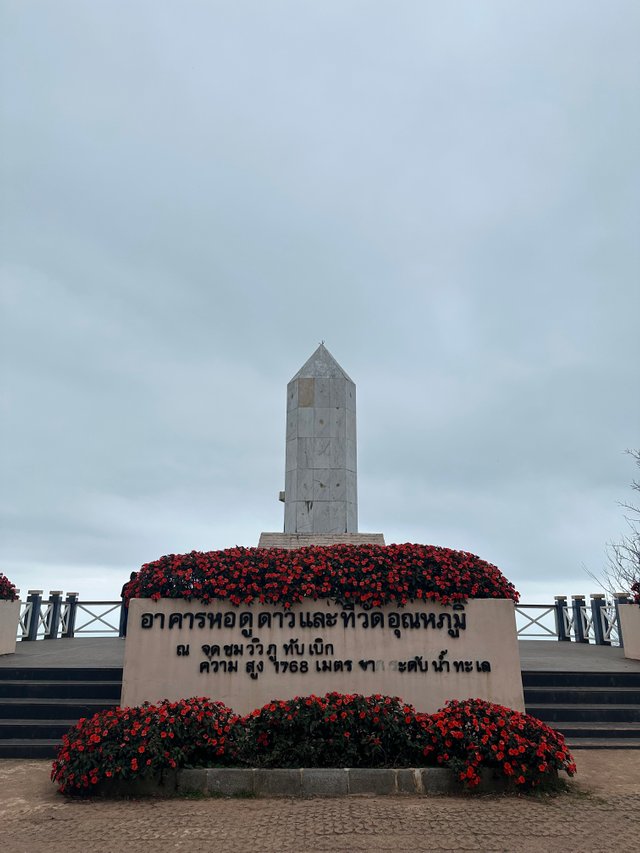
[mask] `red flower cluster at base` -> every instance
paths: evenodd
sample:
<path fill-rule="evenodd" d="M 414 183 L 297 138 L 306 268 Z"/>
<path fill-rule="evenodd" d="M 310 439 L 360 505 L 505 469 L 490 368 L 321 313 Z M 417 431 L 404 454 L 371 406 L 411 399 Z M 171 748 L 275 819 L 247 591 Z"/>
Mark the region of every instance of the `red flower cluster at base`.
<path fill-rule="evenodd" d="M 316 546 L 292 550 L 276 549 L 240 548 L 166 556 L 142 566 L 128 590 L 129 598 L 178 598 L 203 601 L 225 600 L 236 606 L 255 602 L 280 605 L 286 608 L 305 599 L 331 599 L 343 605 L 357 605 L 369 608 L 390 604 L 402 605 L 415 600 L 433 601 L 445 604 L 476 598 L 506 598 L 518 601 L 518 593 L 497 568 L 472 554 L 441 547 L 412 544 L 382 546 L 341 544 L 324 547 Z"/>
<path fill-rule="evenodd" d="M 187 764 L 206 765 L 224 764 L 228 756 L 228 740 L 232 725 L 236 718 L 232 711 L 221 703 L 204 698 L 193 698 L 170 702 L 166 700 L 154 705 L 148 703 L 132 708 L 115 708 L 99 712 L 90 718 L 83 718 L 64 735 L 52 768 L 51 779 L 59 783 L 59 792 L 75 795 L 91 793 L 91 787 L 106 780 L 129 780 L 156 774 L 165 769 L 181 767 Z"/>
<path fill-rule="evenodd" d="M 528 789 L 538 786 L 544 779 L 562 769 L 571 776 L 575 774 L 576 767 L 562 735 L 531 715 L 479 699 L 470 699 L 463 701 L 452 700 L 436 714 L 425 716 L 425 728 L 429 743 L 423 754 L 431 761 L 456 769 L 460 780 L 472 788 L 479 783 L 481 768 L 492 768 L 497 774 L 507 777 L 518 787 Z"/>
<path fill-rule="evenodd" d="M 199 698 L 101 711 L 89 719 L 81 719 L 63 738 L 51 771 L 61 793 L 79 796 L 90 794 L 96 784 L 110 780 L 128 780 L 157 775 L 163 769 L 190 766 L 306 767 L 417 767 L 426 765 L 447 766 L 456 771 L 461 782 L 470 788 L 478 784 L 483 767 L 511 780 L 515 789 L 528 790 L 556 777 L 560 769 L 573 776 L 576 767 L 561 735 L 532 716 L 478 699 L 450 702 L 434 715 L 422 714 L 397 697 L 330 693 L 322 697 L 313 695 L 286 700 L 274 700 L 244 717 L 238 717 L 221 703 Z"/>
<path fill-rule="evenodd" d="M 424 716 L 398 698 L 379 695 L 368 696 L 334 693 L 319 697 L 314 695 L 286 700 L 274 700 L 238 721 L 235 730 L 238 763 L 257 767 L 408 767 L 423 763 L 423 749 L 426 744 L 423 725 Z"/>

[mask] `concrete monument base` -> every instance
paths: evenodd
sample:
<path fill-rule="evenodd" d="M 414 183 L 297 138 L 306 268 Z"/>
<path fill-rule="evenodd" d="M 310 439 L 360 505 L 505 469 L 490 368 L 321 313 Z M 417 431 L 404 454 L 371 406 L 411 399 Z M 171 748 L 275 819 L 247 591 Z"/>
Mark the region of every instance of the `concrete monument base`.
<path fill-rule="evenodd" d="M 640 660 L 640 605 L 634 604 L 620 604 L 619 609 L 620 627 L 621 627 L 624 652 L 625 657 L 631 659 Z"/>
<path fill-rule="evenodd" d="M 0 655 L 11 654 L 16 652 L 16 641 L 20 612 L 21 601 L 8 601 L 2 600 L 0 603 Z"/>
<path fill-rule="evenodd" d="M 304 600 L 288 608 L 257 604 L 235 607 L 221 600 L 207 604 L 174 599 L 137 599 L 131 601 L 125 651 L 121 706 L 135 706 L 147 701 L 205 696 L 221 701 L 242 715 L 272 700 L 332 692 L 398 696 L 422 712 L 434 712 L 451 699 L 480 698 L 522 711 L 524 704 L 513 600 L 478 599 L 451 606 L 414 601 L 402 608 L 392 605 L 366 610 L 359 607 L 345 608 L 330 600 Z"/>
<path fill-rule="evenodd" d="M 287 533 L 263 532 L 260 536 L 258 548 L 278 548 L 290 550 L 310 546 L 328 546 L 338 544 L 360 545 L 369 544 L 384 546 L 385 542 L 383 533 L 345 533 L 341 534 L 329 533 L 324 534 L 316 533 Z"/>

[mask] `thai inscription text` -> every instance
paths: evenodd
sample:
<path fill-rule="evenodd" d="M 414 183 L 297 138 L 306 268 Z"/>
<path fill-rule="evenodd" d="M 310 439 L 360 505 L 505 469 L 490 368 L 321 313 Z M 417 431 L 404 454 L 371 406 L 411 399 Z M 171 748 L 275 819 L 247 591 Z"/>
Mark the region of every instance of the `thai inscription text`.
<path fill-rule="evenodd" d="M 428 650 L 427 645 L 433 646 L 433 638 L 454 642 L 468 626 L 464 605 L 456 604 L 446 610 L 415 609 L 411 607 L 363 610 L 359 608 L 299 609 L 295 612 L 277 608 L 269 609 L 218 608 L 214 611 L 204 610 L 162 613 L 142 612 L 140 626 L 143 631 L 175 632 L 181 638 L 175 647 L 176 656 L 184 658 L 197 657 L 199 674 L 239 674 L 256 681 L 267 671 L 276 675 L 295 675 L 363 672 L 368 673 L 386 672 L 420 676 L 450 673 L 486 673 L 492 670 L 488 660 L 461 659 L 448 649 Z M 384 647 L 393 655 L 373 658 L 362 657 L 362 651 L 367 649 L 366 635 L 369 631 L 388 636 L 391 646 L 384 640 Z M 412 654 L 404 659 L 393 654 L 393 647 L 404 635 L 417 641 L 422 654 Z M 364 637 L 358 645 L 361 654 L 344 654 L 347 647 L 352 650 L 356 635 Z M 185 631 L 191 642 L 184 642 Z"/>
<path fill-rule="evenodd" d="M 453 604 L 451 612 L 436 612 L 414 611 L 409 608 L 387 613 L 376 609 L 358 612 L 346 608 L 339 612 L 310 611 L 264 610 L 256 612 L 231 608 L 223 612 L 171 612 L 166 619 L 163 613 L 144 612 L 141 617 L 141 629 L 151 629 L 170 630 L 187 628 L 191 630 L 218 630 L 239 628 L 243 637 L 250 638 L 255 630 L 276 628 L 294 630 L 314 630 L 337 627 L 346 629 L 391 630 L 396 638 L 401 638 L 403 631 L 421 631 L 425 630 L 444 631 L 452 638 L 457 638 L 466 628 L 466 616 L 463 605 Z"/>

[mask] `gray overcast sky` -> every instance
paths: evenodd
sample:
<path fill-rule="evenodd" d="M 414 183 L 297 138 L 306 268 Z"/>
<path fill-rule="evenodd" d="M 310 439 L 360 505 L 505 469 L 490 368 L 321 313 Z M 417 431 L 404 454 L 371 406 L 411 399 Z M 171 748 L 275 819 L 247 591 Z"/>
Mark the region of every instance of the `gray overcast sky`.
<path fill-rule="evenodd" d="M 257 544 L 260 532 L 283 528 L 285 385 L 322 339 L 358 386 L 360 530 L 385 533 L 386 540 L 426 542 L 470 550 L 498 565 L 530 602 L 595 589 L 582 567 L 603 565 L 605 543 L 625 530 L 617 500 L 629 499 L 634 466 L 623 450 L 640 445 L 639 342 L 640 5 L 637 0 L 504 2 L 231 1 L 0 0 L 2 84 L 2 534 L 0 568 L 21 588 L 77 590 L 84 597 L 115 597 L 130 570 L 165 553 Z"/>

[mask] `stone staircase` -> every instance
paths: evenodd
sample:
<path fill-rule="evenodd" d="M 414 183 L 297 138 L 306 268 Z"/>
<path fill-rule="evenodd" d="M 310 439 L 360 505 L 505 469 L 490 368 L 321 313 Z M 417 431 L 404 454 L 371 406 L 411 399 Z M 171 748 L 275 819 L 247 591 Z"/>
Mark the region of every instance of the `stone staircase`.
<path fill-rule="evenodd" d="M 65 668 L 22 668 L 2 667 L 0 671 L 0 758 L 53 758 L 63 734 L 82 717 L 92 716 L 97 711 L 119 704 L 123 668 L 110 667 L 92 668 L 73 667 Z"/>
<path fill-rule="evenodd" d="M 524 671 L 523 678 L 526 711 L 563 733 L 572 749 L 587 748 L 608 748 L 640 749 L 640 672 L 592 672 Z"/>
<path fill-rule="evenodd" d="M 122 667 L 102 667 L 94 668 L 77 667 L 61 668 L 41 667 L 0 668 L 0 758 L 52 758 L 63 734 L 80 719 L 119 703 L 122 679 Z M 571 748 L 609 748 L 640 749 L 640 672 L 589 672 L 523 671 L 526 711 L 564 733 Z"/>

